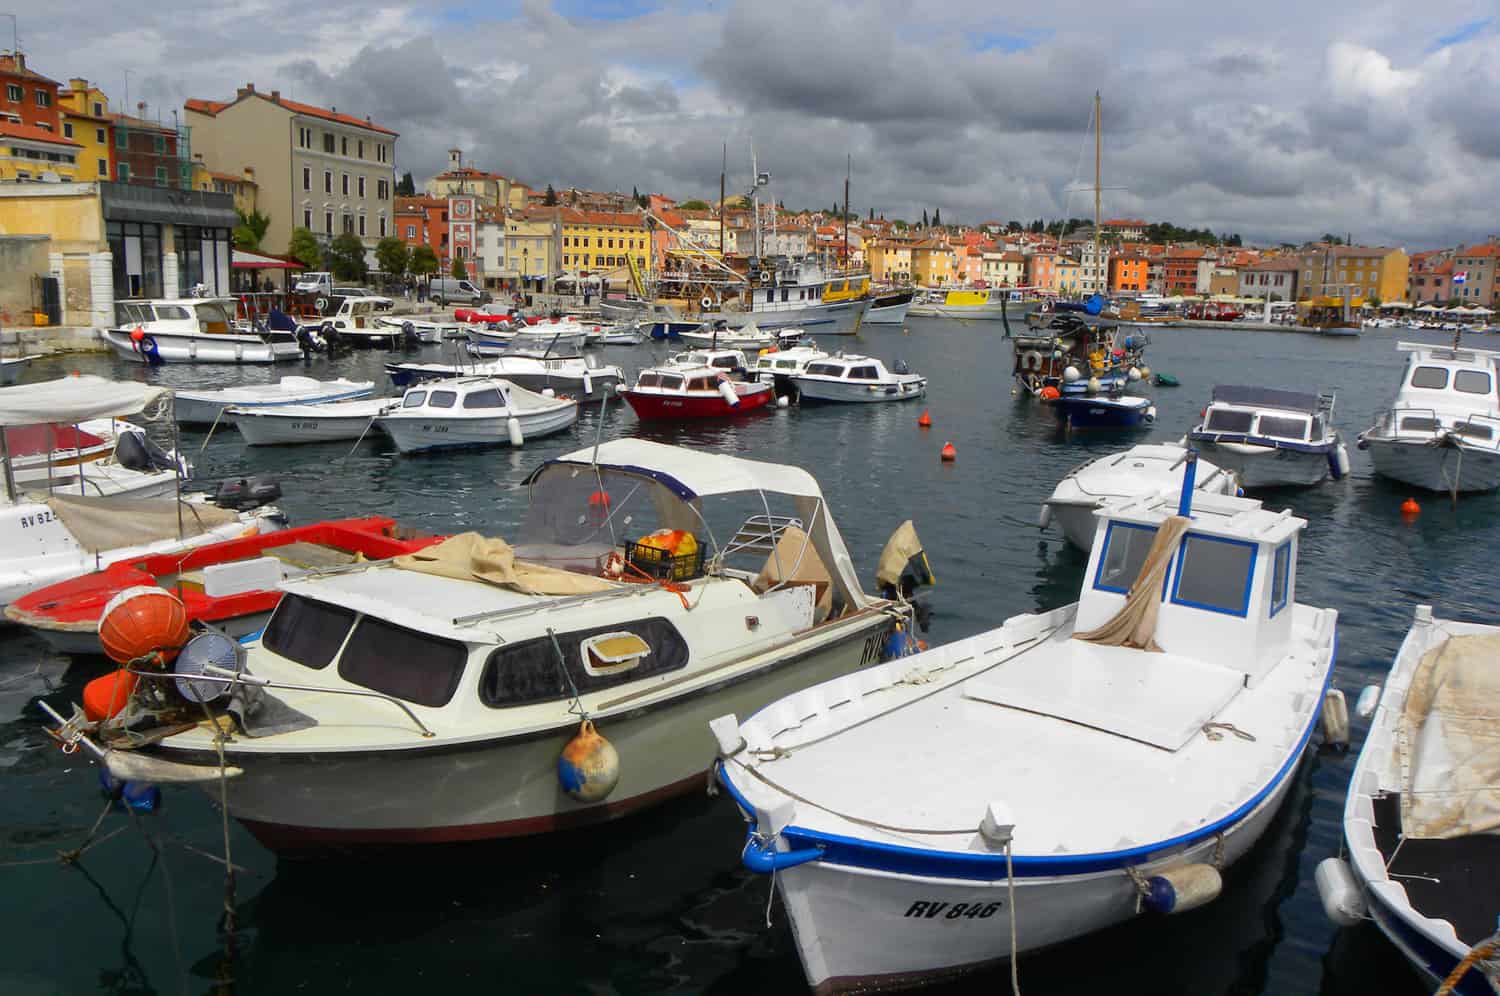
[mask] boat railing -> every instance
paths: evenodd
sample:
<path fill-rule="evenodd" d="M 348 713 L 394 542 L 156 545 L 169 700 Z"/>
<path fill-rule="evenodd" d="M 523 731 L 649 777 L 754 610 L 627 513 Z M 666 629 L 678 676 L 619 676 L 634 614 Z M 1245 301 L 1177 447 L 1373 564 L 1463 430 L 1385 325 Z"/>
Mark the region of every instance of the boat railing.
<path fill-rule="evenodd" d="M 1500 451 L 1500 418 L 1476 413 L 1460 418 L 1455 418 L 1447 425 L 1435 409 L 1404 407 L 1388 409 L 1378 417 L 1373 428 L 1378 429 L 1381 436 L 1389 438 L 1424 436 L 1434 443 L 1456 436 L 1470 447 Z M 1426 424 L 1408 425 L 1413 419 Z"/>

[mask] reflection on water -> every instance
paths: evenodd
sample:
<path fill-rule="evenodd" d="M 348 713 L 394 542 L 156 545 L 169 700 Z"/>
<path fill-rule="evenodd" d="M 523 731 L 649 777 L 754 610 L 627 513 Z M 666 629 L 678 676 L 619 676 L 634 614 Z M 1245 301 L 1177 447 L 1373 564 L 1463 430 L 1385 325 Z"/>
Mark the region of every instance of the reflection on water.
<path fill-rule="evenodd" d="M 680 426 L 640 423 L 620 401 L 585 410 L 572 430 L 510 448 L 402 458 L 379 436 L 354 444 L 246 449 L 233 429 L 183 434 L 205 479 L 269 472 L 281 479 L 293 521 L 381 512 L 428 533 L 471 529 L 512 538 L 527 509 L 522 481 L 542 460 L 625 435 L 801 465 L 818 477 L 863 580 L 870 585 L 880 547 L 901 519 L 914 518 L 937 576 L 931 642 L 949 641 L 1075 599 L 1085 560 L 1055 530 L 1037 531 L 1039 504 L 1072 466 L 1131 441 L 1175 441 L 1190 427 L 1217 381 L 1339 393 L 1336 421 L 1349 440 L 1389 402 L 1402 361 L 1388 332 L 1342 341 L 1286 334 L 1154 329 L 1150 364 L 1184 386 L 1150 390 L 1159 411 L 1155 426 L 1124 441 L 1095 433 L 1064 439 L 1049 414 L 1010 390 L 1010 347 L 990 324 L 912 320 L 909 331 L 867 327 L 857 339 L 823 343 L 906 363 L 931 379 L 924 402 L 763 411 L 737 419 Z M 242 994 L 494 986 L 525 992 L 798 992 L 803 980 L 780 904 L 764 928 L 768 882 L 739 869 L 742 822 L 724 798 L 684 800 L 609 826 L 534 842 L 476 846 L 421 858 L 399 853 L 329 866 L 279 865 L 236 825 L 230 830 L 240 898 L 233 991 Z M 49 656 L 37 639 L 0 629 L 0 862 L 43 861 L 0 867 L 0 928 L 7 938 L 0 980 L 4 993 L 204 991 L 213 987 L 225 945 L 217 930 L 224 879 L 205 853 L 221 851 L 219 816 L 205 793 L 169 789 L 164 810 L 134 819 L 111 813 L 103 828 L 128 827 L 84 856 L 85 874 L 47 860 L 83 839 L 102 807 L 92 774 L 41 735 L 37 695 L 62 709 L 102 667 Z M 1337 850 L 1342 799 L 1354 754 L 1321 753 L 1303 765 L 1290 803 L 1214 904 L 1179 918 L 1144 920 L 1022 963 L 1025 992 L 1416 994 L 1417 982 L 1373 929 L 1337 933 L 1324 921 L 1311 878 L 1317 860 Z M 1441 496 L 1422 497 L 1423 515 L 1409 526 L 1395 512 L 1405 493 L 1372 478 L 1367 456 L 1352 450 L 1353 476 L 1310 490 L 1266 495 L 1270 507 L 1292 506 L 1310 522 L 1302 547 L 1298 597 L 1341 611 L 1337 683 L 1351 692 L 1382 677 L 1419 600 L 1445 614 L 1489 620 L 1498 573 L 1489 534 L 1500 506 L 1494 496 L 1465 497 L 1455 512 Z M 38 361 L 35 379 L 80 369 L 197 388 L 266 381 L 290 374 L 375 380 L 383 392 L 385 353 L 365 352 L 276 368 L 139 368 L 103 356 Z M 604 349 L 600 360 L 634 370 L 667 355 L 667 345 Z M 947 991 L 1005 991 L 1003 972 Z M 943 465 L 937 450 L 951 440 L 958 460 Z M 934 417 L 930 431 L 915 424 L 924 407 Z"/>

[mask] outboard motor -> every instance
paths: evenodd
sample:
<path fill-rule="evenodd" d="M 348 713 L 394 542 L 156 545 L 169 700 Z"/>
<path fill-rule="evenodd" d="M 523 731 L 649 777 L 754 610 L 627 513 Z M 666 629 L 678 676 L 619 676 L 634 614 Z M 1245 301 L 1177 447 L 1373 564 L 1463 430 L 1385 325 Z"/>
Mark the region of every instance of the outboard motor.
<path fill-rule="evenodd" d="M 159 470 L 176 470 L 184 480 L 191 478 L 193 466 L 185 457 L 176 457 L 151 440 L 142 429 L 120 430 L 117 436 L 114 454 L 116 461 L 127 469 L 140 472 Z"/>
<path fill-rule="evenodd" d="M 910 373 L 910 367 L 903 358 L 897 358 L 893 366 L 893 372 L 899 375 L 905 375 Z"/>
<path fill-rule="evenodd" d="M 277 480 L 267 475 L 252 475 L 248 477 L 221 482 L 213 494 L 211 501 L 215 504 L 234 511 L 247 511 L 272 503 L 281 497 L 282 491 Z"/>
<path fill-rule="evenodd" d="M 410 350 L 418 349 L 421 344 L 416 332 L 414 325 L 411 321 L 404 321 L 401 327 L 402 342 L 405 349 Z"/>

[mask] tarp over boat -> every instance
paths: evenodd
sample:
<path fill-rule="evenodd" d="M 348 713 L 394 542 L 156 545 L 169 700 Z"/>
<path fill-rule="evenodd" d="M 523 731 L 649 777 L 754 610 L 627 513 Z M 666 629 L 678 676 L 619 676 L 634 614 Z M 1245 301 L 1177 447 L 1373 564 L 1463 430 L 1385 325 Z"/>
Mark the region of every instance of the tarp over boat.
<path fill-rule="evenodd" d="M 1407 783 L 1402 785 L 1402 833 L 1411 838 L 1452 838 L 1500 830 L 1500 667 L 1500 634 L 1455 635 L 1426 653 L 1412 676 L 1402 720 L 1413 753 Z"/>
<path fill-rule="evenodd" d="M 68 496 L 54 494 L 46 499 L 47 505 L 84 549 L 91 553 L 142 545 L 163 540 L 198 535 L 239 520 L 238 513 L 211 504 L 181 501 L 181 533 L 178 512 L 171 500 Z M 250 531 L 257 529 L 253 524 L 246 524 Z"/>
<path fill-rule="evenodd" d="M 128 416 L 138 414 L 157 404 L 171 393 L 168 389 L 139 383 L 115 381 L 94 375 L 75 375 L 50 381 L 0 388 L 0 426 L 31 425 L 45 423 L 73 424 L 94 419 Z"/>
<path fill-rule="evenodd" d="M 393 563 L 398 568 L 459 580 L 482 582 L 533 595 L 575 595 L 611 590 L 617 585 L 600 578 L 518 560 L 512 547 L 502 539 L 485 537 L 475 531 L 459 534 L 419 552 L 395 557 Z"/>

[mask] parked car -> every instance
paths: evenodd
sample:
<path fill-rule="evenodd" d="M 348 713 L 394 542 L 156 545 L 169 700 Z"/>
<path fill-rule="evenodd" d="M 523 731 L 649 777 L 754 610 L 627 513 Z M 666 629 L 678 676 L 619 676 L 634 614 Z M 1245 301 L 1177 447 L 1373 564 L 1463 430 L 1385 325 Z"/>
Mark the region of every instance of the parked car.
<path fill-rule="evenodd" d="M 321 296 L 330 296 L 334 293 L 333 286 L 333 276 L 330 272 L 320 271 L 305 272 L 298 276 L 293 290 L 298 293 L 317 294 Z"/>
<path fill-rule="evenodd" d="M 363 287 L 341 286 L 334 288 L 333 293 L 344 298 L 360 298 L 372 301 L 376 309 L 380 311 L 390 311 L 394 306 L 393 299 L 383 296 Z"/>
<path fill-rule="evenodd" d="M 429 298 L 435 304 L 441 306 L 451 302 L 470 304 L 480 304 L 489 303 L 494 299 L 489 292 L 478 287 L 468 280 L 462 279 L 437 278 L 432 280 L 429 289 Z"/>

